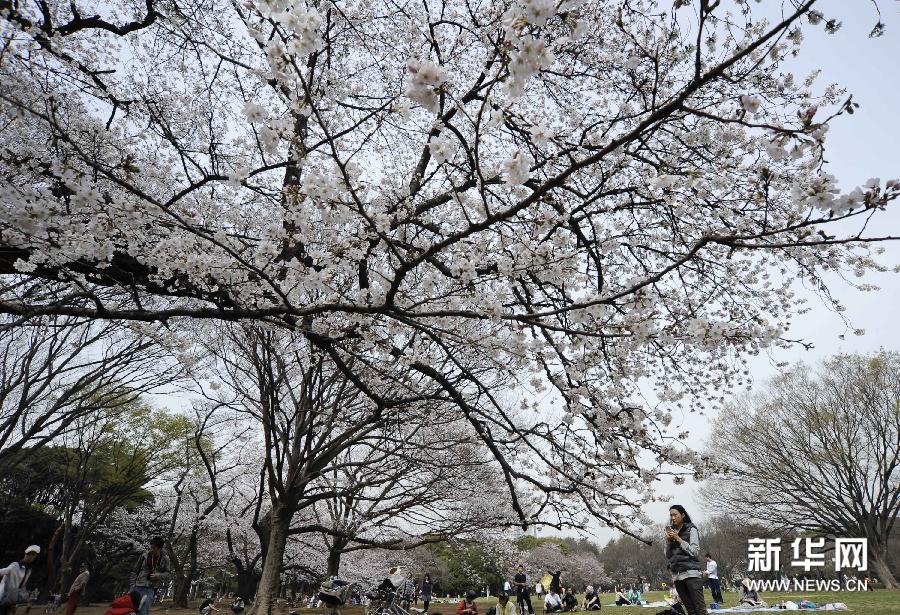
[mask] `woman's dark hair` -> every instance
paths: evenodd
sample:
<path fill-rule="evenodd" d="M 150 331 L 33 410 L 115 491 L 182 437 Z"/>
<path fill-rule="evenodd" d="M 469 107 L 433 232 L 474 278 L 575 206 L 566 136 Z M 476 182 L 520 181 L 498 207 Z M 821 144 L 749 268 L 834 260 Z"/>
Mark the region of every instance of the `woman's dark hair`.
<path fill-rule="evenodd" d="M 423 579 L 423 580 L 426 579 L 430 580 L 430 574 L 426 573 L 425 572 Z"/>
<path fill-rule="evenodd" d="M 684 523 L 692 523 L 690 516 L 682 505 L 672 505 L 668 510 L 677 510 L 682 515 L 684 519 Z"/>

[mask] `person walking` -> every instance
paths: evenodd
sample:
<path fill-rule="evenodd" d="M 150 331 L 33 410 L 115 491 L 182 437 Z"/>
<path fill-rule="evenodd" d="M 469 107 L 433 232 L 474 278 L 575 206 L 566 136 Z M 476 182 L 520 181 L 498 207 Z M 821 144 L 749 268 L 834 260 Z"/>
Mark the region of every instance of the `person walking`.
<path fill-rule="evenodd" d="M 416 592 L 416 585 L 413 577 L 413 573 L 409 571 L 404 582 L 400 593 L 401 597 L 401 604 L 407 610 L 413 602 Z"/>
<path fill-rule="evenodd" d="M 703 589 L 700 555 L 700 540 L 699 531 L 692 523 L 689 515 L 682 505 L 672 505 L 669 510 L 671 525 L 665 529 L 665 554 L 669 563 L 669 568 L 673 575 L 674 584 L 688 615 L 707 615 Z"/>
<path fill-rule="evenodd" d="M 517 605 L 520 613 L 524 615 L 525 611 L 525 607 L 527 607 L 527 611 L 530 615 L 534 615 L 534 610 L 530 598 L 530 589 L 527 581 L 527 577 L 524 570 L 524 566 L 520 564 L 515 575 L 513 580 L 516 593 Z"/>
<path fill-rule="evenodd" d="M 164 540 L 160 537 L 152 539 L 149 551 L 141 555 L 137 561 L 132 576 L 133 580 L 132 591 L 137 592 L 141 597 L 139 608 L 139 615 L 149 615 L 150 608 L 155 598 L 156 592 L 169 578 L 170 568 L 168 557 L 163 553 Z"/>
<path fill-rule="evenodd" d="M 64 611 L 64 615 L 73 615 L 78 606 L 85 587 L 90 577 L 90 573 L 86 564 L 82 564 L 79 568 L 79 573 L 73 581 L 68 592 Z"/>
<path fill-rule="evenodd" d="M 711 592 L 712 596 L 714 602 L 721 606 L 724 601 L 721 591 L 721 585 L 719 580 L 717 563 L 712 557 L 710 553 L 706 553 L 705 557 L 706 561 L 706 574 Z"/>
<path fill-rule="evenodd" d="M 31 574 L 33 564 L 40 552 L 40 546 L 32 545 L 27 547 L 21 560 L 10 563 L 6 568 L 0 568 L 0 609 L 0 615 L 7 615 L 14 613 L 16 605 L 29 601 L 29 593 L 26 586 Z"/>

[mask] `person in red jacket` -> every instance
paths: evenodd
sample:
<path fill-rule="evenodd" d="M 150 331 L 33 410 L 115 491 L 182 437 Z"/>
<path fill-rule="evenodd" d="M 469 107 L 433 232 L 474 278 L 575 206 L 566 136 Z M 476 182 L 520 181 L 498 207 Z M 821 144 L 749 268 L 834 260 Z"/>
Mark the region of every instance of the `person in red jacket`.
<path fill-rule="evenodd" d="M 139 610 L 142 597 L 140 593 L 133 591 L 128 594 L 121 596 L 113 601 L 108 609 L 104 613 L 104 615 L 127 615 L 135 613 Z"/>
<path fill-rule="evenodd" d="M 456 611 L 456 615 L 478 615 L 477 606 L 475 602 L 476 596 L 475 591 L 469 590 L 465 592 L 464 598 L 458 605 Z"/>

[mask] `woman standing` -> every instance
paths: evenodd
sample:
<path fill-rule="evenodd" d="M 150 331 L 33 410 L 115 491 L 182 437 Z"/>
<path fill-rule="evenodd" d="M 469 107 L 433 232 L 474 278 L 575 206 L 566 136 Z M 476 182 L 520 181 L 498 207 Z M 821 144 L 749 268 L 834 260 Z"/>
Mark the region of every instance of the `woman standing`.
<path fill-rule="evenodd" d="M 673 575 L 675 587 L 688 615 L 707 615 L 704 596 L 700 557 L 700 540 L 699 533 L 683 506 L 675 505 L 669 509 L 671 525 L 665 529 L 666 541 L 665 553 L 669 563 L 669 568 Z"/>
<path fill-rule="evenodd" d="M 69 590 L 67 597 L 64 615 L 73 615 L 79 604 L 86 585 L 90 577 L 90 573 L 86 564 L 82 564 L 79 569 L 79 573 L 72 583 Z"/>
<path fill-rule="evenodd" d="M 432 589 L 432 582 L 429 574 L 426 573 L 423 577 L 420 588 L 419 595 L 423 601 L 423 615 L 427 615 L 431 599 Z"/>

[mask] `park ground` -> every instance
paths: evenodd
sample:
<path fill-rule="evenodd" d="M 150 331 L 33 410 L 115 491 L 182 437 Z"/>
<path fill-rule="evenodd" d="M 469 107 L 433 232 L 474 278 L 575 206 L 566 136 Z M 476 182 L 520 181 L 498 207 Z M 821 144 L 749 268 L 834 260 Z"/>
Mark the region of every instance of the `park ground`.
<path fill-rule="evenodd" d="M 805 599 L 821 604 L 832 602 L 844 602 L 855 615 L 900 615 L 900 590 L 878 590 L 873 592 L 828 592 L 803 594 L 768 592 L 761 594 L 762 599 L 772 605 L 784 600 L 792 600 L 796 602 Z M 653 615 L 660 609 L 631 607 L 621 607 L 609 606 L 614 600 L 613 594 L 602 594 L 603 612 L 610 613 Z M 196 615 L 198 610 L 171 608 L 171 602 L 164 602 L 151 610 L 151 615 Z M 456 602 L 445 602 L 433 603 L 429 611 L 430 615 L 454 615 Z M 76 611 L 76 615 L 102 615 L 107 605 L 91 605 L 81 607 Z M 326 615 L 327 609 L 296 608 L 297 615 Z M 497 602 L 494 598 L 478 599 L 479 612 L 484 613 Z M 341 615 L 364 615 L 363 607 L 358 606 L 341 608 Z M 645 593 L 644 598 L 650 602 L 661 600 L 665 597 L 664 591 Z M 725 607 L 735 606 L 737 601 L 736 593 L 725 593 Z M 533 597 L 532 600 L 536 610 L 536 615 L 543 615 L 542 603 Z M 231 615 L 227 604 L 222 603 L 217 615 Z M 42 615 L 43 607 L 34 606 L 28 615 Z M 282 606 L 283 615 L 289 615 L 291 609 Z M 15 615 L 23 615 L 26 609 L 20 608 Z"/>

